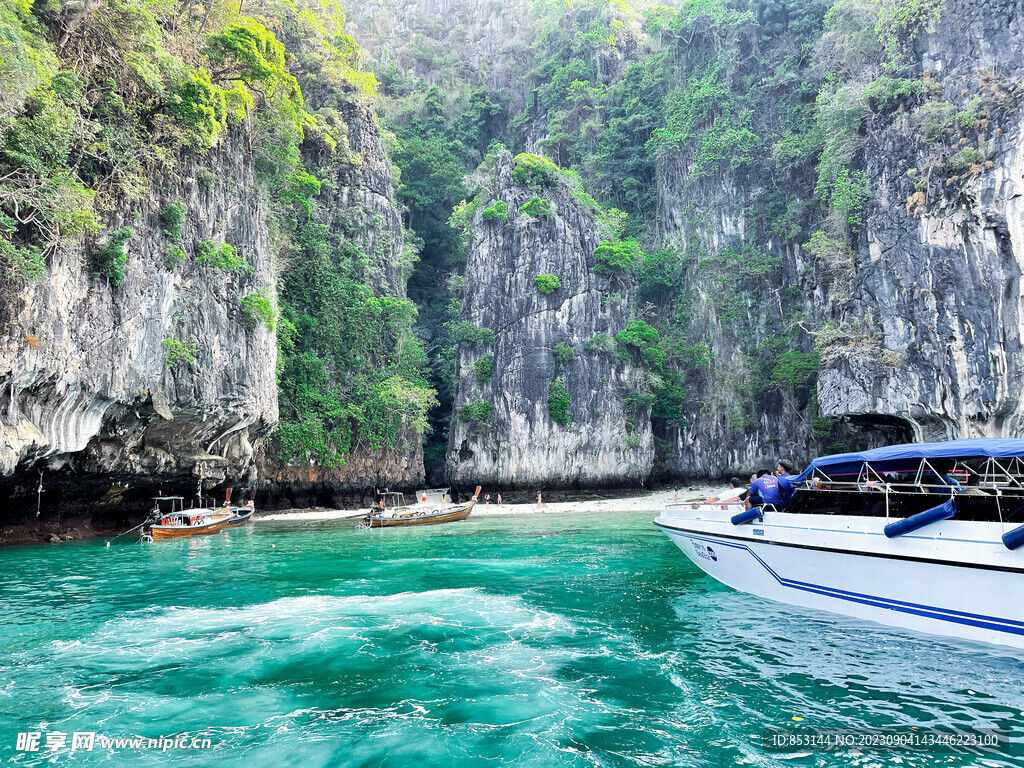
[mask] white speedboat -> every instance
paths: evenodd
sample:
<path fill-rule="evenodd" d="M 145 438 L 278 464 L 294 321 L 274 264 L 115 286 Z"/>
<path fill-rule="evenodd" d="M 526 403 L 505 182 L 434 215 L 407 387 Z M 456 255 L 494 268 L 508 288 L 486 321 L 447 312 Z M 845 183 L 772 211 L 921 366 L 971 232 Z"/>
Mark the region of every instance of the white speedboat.
<path fill-rule="evenodd" d="M 902 445 L 817 458 L 795 481 L 795 494 L 783 510 L 769 505 L 745 511 L 741 504 L 682 504 L 669 506 L 654 521 L 699 568 L 730 587 L 773 600 L 847 615 L 907 629 L 1024 649 L 1024 439 L 972 439 L 938 443 Z"/>

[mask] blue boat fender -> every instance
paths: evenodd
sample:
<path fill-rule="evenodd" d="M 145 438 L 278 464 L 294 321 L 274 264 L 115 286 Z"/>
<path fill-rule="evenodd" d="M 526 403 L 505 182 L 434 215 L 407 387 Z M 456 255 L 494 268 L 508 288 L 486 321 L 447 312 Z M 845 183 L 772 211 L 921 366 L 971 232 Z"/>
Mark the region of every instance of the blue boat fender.
<path fill-rule="evenodd" d="M 733 525 L 741 525 L 763 517 L 763 514 L 760 507 L 755 507 L 748 510 L 746 510 L 731 517 L 731 521 Z"/>
<path fill-rule="evenodd" d="M 912 532 L 931 524 L 951 518 L 955 515 L 956 511 L 954 500 L 950 499 L 945 503 L 889 524 L 884 527 L 884 533 L 886 537 L 891 538 Z"/>
<path fill-rule="evenodd" d="M 1015 550 L 1024 545 L 1024 524 L 1003 534 L 1001 538 L 1004 545 L 1011 550 Z"/>

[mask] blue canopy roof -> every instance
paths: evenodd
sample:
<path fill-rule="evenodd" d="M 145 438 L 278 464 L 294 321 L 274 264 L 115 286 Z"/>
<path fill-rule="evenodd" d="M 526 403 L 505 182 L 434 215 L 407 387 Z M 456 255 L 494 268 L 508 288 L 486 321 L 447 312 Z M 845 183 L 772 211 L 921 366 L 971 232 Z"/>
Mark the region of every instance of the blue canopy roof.
<path fill-rule="evenodd" d="M 858 452 L 852 452 L 825 456 L 814 459 L 811 463 L 793 482 L 798 482 L 808 478 L 816 468 L 829 476 L 859 473 L 864 462 L 870 462 L 874 470 L 895 472 L 916 470 L 922 458 L 953 458 L 964 459 L 974 457 L 1024 457 L 1024 439 L 998 438 L 978 438 L 942 442 L 895 445 Z"/>

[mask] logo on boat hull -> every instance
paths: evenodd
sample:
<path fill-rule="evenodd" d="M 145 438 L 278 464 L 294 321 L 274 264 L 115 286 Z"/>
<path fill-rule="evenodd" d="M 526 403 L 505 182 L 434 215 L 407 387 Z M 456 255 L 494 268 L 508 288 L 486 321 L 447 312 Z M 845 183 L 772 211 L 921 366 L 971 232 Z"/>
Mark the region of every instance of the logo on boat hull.
<path fill-rule="evenodd" d="M 697 556 L 703 559 L 711 561 L 717 561 L 718 557 L 713 548 L 693 539 L 690 539 L 694 551 Z"/>

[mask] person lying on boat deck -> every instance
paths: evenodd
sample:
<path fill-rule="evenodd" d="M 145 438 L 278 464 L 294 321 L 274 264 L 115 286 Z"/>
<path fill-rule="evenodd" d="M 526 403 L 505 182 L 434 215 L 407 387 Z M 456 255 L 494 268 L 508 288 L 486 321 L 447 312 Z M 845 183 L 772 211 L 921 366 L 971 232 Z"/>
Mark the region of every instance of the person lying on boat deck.
<path fill-rule="evenodd" d="M 748 496 L 745 502 L 745 508 L 749 509 L 766 504 L 772 504 L 780 508 L 783 504 L 782 497 L 777 478 L 767 468 L 757 471 L 757 477 L 748 490 Z"/>
<path fill-rule="evenodd" d="M 794 494 L 793 483 L 793 479 L 796 474 L 794 466 L 790 461 L 783 459 L 778 459 L 775 473 L 779 486 L 783 505 L 788 504 Z"/>
<path fill-rule="evenodd" d="M 730 503 L 738 501 L 744 501 L 747 497 L 748 493 L 743 487 L 743 481 L 737 477 L 731 477 L 729 483 L 729 489 L 707 499 L 705 503 Z"/>

